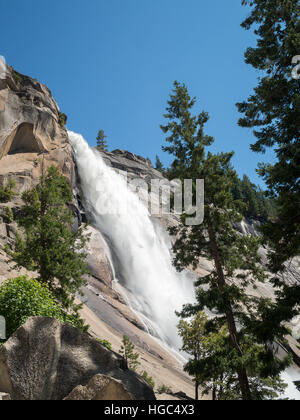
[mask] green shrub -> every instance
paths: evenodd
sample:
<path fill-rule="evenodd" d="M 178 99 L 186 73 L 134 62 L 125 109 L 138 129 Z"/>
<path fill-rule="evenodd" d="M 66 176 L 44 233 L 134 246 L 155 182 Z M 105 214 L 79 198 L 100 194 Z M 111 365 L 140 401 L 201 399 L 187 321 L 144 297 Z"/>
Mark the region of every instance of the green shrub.
<path fill-rule="evenodd" d="M 163 385 L 159 387 L 157 391 L 159 395 L 160 394 L 168 394 L 172 393 L 172 392 L 171 388 L 164 384 Z"/>
<path fill-rule="evenodd" d="M 53 295 L 47 286 L 43 285 L 37 280 L 23 276 L 5 281 L 0 287 L 0 315 L 4 317 L 6 321 L 6 334 L 8 339 L 21 325 L 25 323 L 28 318 L 35 316 L 42 316 L 55 318 L 63 322 L 73 323 L 71 319 L 65 314 L 60 306 L 55 300 Z"/>
<path fill-rule="evenodd" d="M 67 121 L 67 115 L 61 112 L 59 112 L 59 123 L 61 127 L 64 127 L 66 125 Z"/>
<path fill-rule="evenodd" d="M 155 383 L 152 377 L 145 371 L 143 371 L 141 375 L 142 378 L 147 382 L 150 387 L 154 389 L 155 385 Z"/>
<path fill-rule="evenodd" d="M 20 73 L 19 73 L 14 70 L 12 72 L 12 76 L 14 80 L 17 84 L 21 84 L 23 79 Z"/>
<path fill-rule="evenodd" d="M 14 220 L 14 215 L 12 209 L 9 207 L 5 207 L 3 210 L 1 215 L 5 223 L 9 224 L 13 222 Z"/>
<path fill-rule="evenodd" d="M 6 185 L 2 185 L 0 188 L 0 202 L 2 203 L 6 203 L 12 200 L 13 198 L 16 194 L 14 190 L 16 186 L 16 181 L 15 183 L 14 179 L 10 178 L 7 182 Z"/>
<path fill-rule="evenodd" d="M 98 342 L 108 349 L 112 351 L 112 344 L 107 340 L 97 339 Z"/>

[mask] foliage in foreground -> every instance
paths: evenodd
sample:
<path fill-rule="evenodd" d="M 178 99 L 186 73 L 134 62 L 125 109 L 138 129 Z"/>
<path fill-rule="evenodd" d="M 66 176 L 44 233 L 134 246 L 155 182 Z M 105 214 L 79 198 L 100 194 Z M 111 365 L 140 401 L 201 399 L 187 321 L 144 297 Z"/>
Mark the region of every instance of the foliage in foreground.
<path fill-rule="evenodd" d="M 41 284 L 37 279 L 31 279 L 25 276 L 6 280 L 0 287 L 0 314 L 5 318 L 7 331 L 6 330 L 7 339 L 22 325 L 25 323 L 28 318 L 36 316 L 50 317 L 57 319 L 62 322 L 67 322 L 71 324 L 75 327 L 80 327 L 76 318 L 68 315 L 57 302 L 53 294 L 46 285 Z"/>
<path fill-rule="evenodd" d="M 240 126 L 253 129 L 255 143 L 251 145 L 252 152 L 263 153 L 269 148 L 273 148 L 276 158 L 275 162 L 271 164 L 265 163 L 259 165 L 259 172 L 266 183 L 268 188 L 268 196 L 276 203 L 276 218 L 263 225 L 261 229 L 265 246 L 269 251 L 269 270 L 275 275 L 271 280 L 276 292 L 276 303 L 270 307 L 265 309 L 264 315 L 270 334 L 271 341 L 282 329 L 282 325 L 286 324 L 299 315 L 300 299 L 299 275 L 293 284 L 286 279 L 286 272 L 292 259 L 300 254 L 300 144 L 299 138 L 300 114 L 300 85 L 299 80 L 292 72 L 293 68 L 292 59 L 300 54 L 300 5 L 298 0 L 276 0 L 272 1 L 264 0 L 242 0 L 243 5 L 250 6 L 250 13 L 241 26 L 247 30 L 253 30 L 257 38 L 257 45 L 247 49 L 245 55 L 246 63 L 262 73 L 253 92 L 247 100 L 237 104 L 238 109 L 242 116 L 239 121 Z"/>
<path fill-rule="evenodd" d="M 300 138 L 299 134 L 300 118 L 300 86 L 299 79 L 292 77 L 292 59 L 300 54 L 300 5 L 299 0 L 242 0 L 243 4 L 250 7 L 250 13 L 242 23 L 242 27 L 247 30 L 253 30 L 257 38 L 257 44 L 247 49 L 245 55 L 245 62 L 260 72 L 258 83 L 253 92 L 247 100 L 237 104 L 238 109 L 242 116 L 239 121 L 240 126 L 252 129 L 257 141 L 250 146 L 253 151 L 259 153 L 265 153 L 266 149 L 272 148 L 276 156 L 275 164 L 260 164 L 259 171 L 267 184 L 269 196 L 276 200 L 277 218 L 268 222 L 264 227 L 264 237 L 266 242 L 270 247 L 271 268 L 274 272 L 281 271 L 284 267 L 284 263 L 291 258 L 300 254 L 300 214 L 299 209 L 300 185 L 299 181 L 300 173 Z M 300 290 L 294 290 L 299 295 Z"/>

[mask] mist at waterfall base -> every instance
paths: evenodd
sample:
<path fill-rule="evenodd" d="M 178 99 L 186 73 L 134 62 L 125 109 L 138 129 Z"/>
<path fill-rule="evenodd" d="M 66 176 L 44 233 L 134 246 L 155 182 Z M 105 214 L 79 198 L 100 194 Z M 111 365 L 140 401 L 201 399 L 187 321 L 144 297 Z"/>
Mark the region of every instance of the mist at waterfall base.
<path fill-rule="evenodd" d="M 166 234 L 152 221 L 147 209 L 138 196 L 127 187 L 126 179 L 105 164 L 100 153 L 90 147 L 81 135 L 69 131 L 69 138 L 73 149 L 86 206 L 95 226 L 107 239 L 109 247 L 113 255 L 113 269 L 117 276 L 122 282 L 122 290 L 127 290 L 126 297 L 130 306 L 143 322 L 148 332 L 176 351 L 180 350 L 181 342 L 177 330 L 178 319 L 174 311 L 181 311 L 183 304 L 195 302 L 195 296 L 192 278 L 186 273 L 178 274 L 171 263 L 170 244 Z M 282 397 L 300 400 L 300 395 L 293 382 L 300 379 L 300 369 L 292 367 L 282 374 L 282 379 L 288 384 L 288 388 Z M 117 214 L 116 209 L 121 210 Z M 126 202 L 126 212 L 124 207 Z"/>
<path fill-rule="evenodd" d="M 107 238 L 113 257 L 114 267 L 117 277 L 128 292 L 127 297 L 132 308 L 141 318 L 149 332 L 175 350 L 180 350 L 181 344 L 177 330 L 178 318 L 174 311 L 180 311 L 185 303 L 192 303 L 195 299 L 193 281 L 189 273 L 177 273 L 172 264 L 167 235 L 162 232 L 151 219 L 148 210 L 136 194 L 127 187 L 126 179 L 111 168 L 107 166 L 98 151 L 90 148 L 81 135 L 69 132 L 70 142 L 73 148 L 86 206 L 96 228 Z"/>

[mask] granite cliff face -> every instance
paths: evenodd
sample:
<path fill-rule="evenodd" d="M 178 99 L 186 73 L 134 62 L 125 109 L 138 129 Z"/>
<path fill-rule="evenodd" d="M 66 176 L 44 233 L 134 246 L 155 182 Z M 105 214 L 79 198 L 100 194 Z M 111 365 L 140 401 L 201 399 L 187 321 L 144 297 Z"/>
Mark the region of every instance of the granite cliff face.
<path fill-rule="evenodd" d="M 60 167 L 65 175 L 71 180 L 73 168 L 73 161 L 67 133 L 64 127 L 65 117 L 60 111 L 51 93 L 47 87 L 30 77 L 22 75 L 8 66 L 5 78 L 0 80 L 0 144 L 1 176 L 11 173 L 17 176 L 20 184 L 25 184 L 21 177 L 28 176 L 35 180 L 40 173 L 43 161 L 45 167 L 54 162 Z M 27 174 L 21 174 L 18 170 L 21 165 L 26 166 Z"/>
<path fill-rule="evenodd" d="M 72 184 L 74 180 L 74 165 L 71 148 L 68 139 L 68 135 L 63 123 L 64 117 L 48 88 L 34 79 L 19 73 L 9 66 L 5 66 L 5 71 L 1 72 L 0 87 L 0 185 L 4 184 L 12 177 L 16 183 L 16 190 L 17 194 L 10 203 L 0 204 L 0 282 L 9 276 L 15 276 L 15 272 L 9 273 L 10 266 L 2 249 L 6 242 L 13 240 L 16 229 L 16 223 L 4 223 L 1 214 L 4 207 L 10 207 L 15 215 L 21 203 L 20 195 L 37 183 L 43 171 L 53 164 L 60 168 Z"/>

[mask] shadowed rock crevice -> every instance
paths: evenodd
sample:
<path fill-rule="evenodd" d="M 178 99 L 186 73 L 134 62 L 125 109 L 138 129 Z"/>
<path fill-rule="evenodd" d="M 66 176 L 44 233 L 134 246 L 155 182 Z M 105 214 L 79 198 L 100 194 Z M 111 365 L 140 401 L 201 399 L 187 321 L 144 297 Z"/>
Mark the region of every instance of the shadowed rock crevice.
<path fill-rule="evenodd" d="M 43 153 L 43 148 L 36 138 L 33 132 L 34 128 L 33 124 L 27 123 L 21 123 L 18 127 L 10 137 L 7 146 L 8 150 L 7 155 L 11 155 L 19 153 Z"/>

